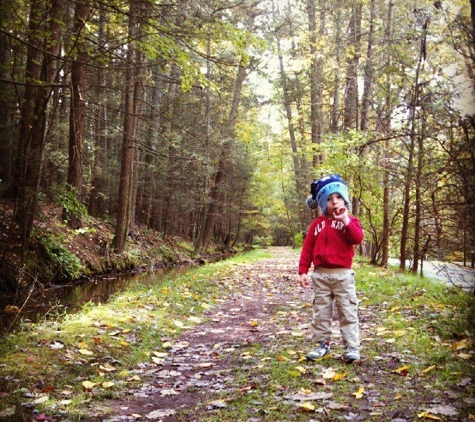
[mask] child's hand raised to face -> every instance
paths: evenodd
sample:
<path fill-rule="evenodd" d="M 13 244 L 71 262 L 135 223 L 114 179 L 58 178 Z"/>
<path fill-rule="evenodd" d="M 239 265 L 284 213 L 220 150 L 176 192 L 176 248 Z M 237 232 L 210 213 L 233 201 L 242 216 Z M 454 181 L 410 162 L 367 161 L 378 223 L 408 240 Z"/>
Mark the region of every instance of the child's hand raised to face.
<path fill-rule="evenodd" d="M 346 225 L 348 225 L 350 221 L 348 210 L 344 205 L 343 207 L 339 207 L 333 210 L 333 218 L 337 220 L 341 221 Z"/>

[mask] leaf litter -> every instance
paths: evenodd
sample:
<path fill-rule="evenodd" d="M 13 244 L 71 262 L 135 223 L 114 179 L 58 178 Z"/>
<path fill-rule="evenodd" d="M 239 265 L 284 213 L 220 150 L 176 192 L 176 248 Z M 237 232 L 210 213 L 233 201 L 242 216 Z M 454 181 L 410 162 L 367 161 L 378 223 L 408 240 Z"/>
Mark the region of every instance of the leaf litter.
<path fill-rule="evenodd" d="M 384 320 L 379 308 L 366 305 L 360 308 L 361 337 L 363 355 L 365 342 L 380 354 L 371 358 L 363 358 L 360 365 L 347 367 L 339 363 L 338 352 L 342 353 L 337 316 L 333 320 L 334 352 L 332 357 L 315 363 L 306 361 L 304 355 L 312 347 L 310 330 L 312 291 L 301 289 L 295 274 L 299 252 L 284 248 L 270 248 L 273 257 L 246 264 L 236 264 L 233 276 L 225 279 L 231 290 L 215 306 L 207 305 L 203 317 L 189 316 L 182 321 L 173 320 L 172 324 L 186 329 L 174 341 L 163 336 L 161 349 L 150 351 L 150 360 L 127 370 L 128 380 L 112 398 L 104 400 L 100 409 L 91 406 L 89 415 L 91 421 L 117 422 L 143 420 L 170 422 L 207 420 L 210 415 L 231 410 L 234 401 L 247 394 L 258 393 L 264 400 L 254 400 L 239 420 L 254 421 L 272 421 L 286 413 L 294 420 L 313 421 L 309 413 L 319 420 L 384 420 L 401 422 L 419 420 L 459 420 L 460 410 L 465 404 L 458 399 L 461 388 L 473 387 L 472 377 L 465 377 L 465 386 L 454 386 L 453 391 L 438 391 L 428 384 L 427 378 L 437 373 L 437 366 L 426 362 L 419 373 L 412 369 L 420 358 L 394 351 L 392 344 L 397 341 L 404 341 L 409 329 L 392 330 L 384 327 Z M 288 386 L 272 379 L 272 375 L 263 371 L 267 365 L 281 365 L 286 368 Z M 467 349 L 468 342 L 463 340 L 452 345 L 453 350 L 459 354 Z M 301 380 L 302 385 L 313 385 L 313 389 L 292 387 Z M 113 365 L 102 364 L 101 370 L 113 372 Z M 89 349 L 85 347 L 78 352 L 87 356 Z M 238 374 L 247 374 L 248 379 L 236 379 Z M 398 312 L 399 308 L 391 308 L 389 312 Z M 86 384 L 85 388 L 96 388 L 92 384 Z M 293 410 L 286 410 L 285 406 L 293 406 Z M 118 329 L 115 335 L 124 334 Z"/>

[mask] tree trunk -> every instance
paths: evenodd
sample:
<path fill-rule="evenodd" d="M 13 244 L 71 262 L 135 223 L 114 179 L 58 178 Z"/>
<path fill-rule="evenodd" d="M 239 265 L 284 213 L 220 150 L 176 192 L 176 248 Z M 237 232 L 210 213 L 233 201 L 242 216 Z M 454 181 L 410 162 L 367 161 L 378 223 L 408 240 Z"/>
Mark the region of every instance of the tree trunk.
<path fill-rule="evenodd" d="M 424 24 L 424 31 L 421 38 L 419 54 L 415 75 L 413 94 L 410 106 L 410 140 L 408 148 L 408 162 L 404 185 L 404 194 L 403 217 L 401 233 L 400 256 L 400 269 L 403 270 L 406 268 L 407 250 L 409 224 L 410 214 L 409 216 L 411 198 L 410 194 L 414 170 L 413 165 L 415 149 L 416 135 L 416 127 L 417 121 L 416 116 L 420 98 L 420 92 L 421 88 L 419 80 L 425 58 L 426 47 L 425 43 L 426 39 L 426 31 L 429 17 Z"/>
<path fill-rule="evenodd" d="M 391 88 L 391 72 L 386 72 L 386 88 L 387 92 L 386 99 L 386 114 L 382 120 L 384 123 L 384 132 L 387 136 L 384 149 L 384 156 L 385 160 L 384 164 L 383 187 L 383 224 L 382 253 L 382 260 L 381 265 L 387 269 L 389 262 L 389 245 L 391 228 L 390 221 L 390 203 L 391 199 L 390 192 L 390 168 L 389 170 L 391 144 L 389 135 L 391 132 L 392 111 Z M 392 44 L 393 18 L 393 12 L 394 2 L 391 0 L 388 6 L 388 10 L 386 26 L 386 45 L 389 46 Z M 389 48 L 387 51 L 386 65 L 389 70 L 391 68 L 392 58 L 390 50 Z"/>
<path fill-rule="evenodd" d="M 233 141 L 234 133 L 234 128 L 237 118 L 243 84 L 247 75 L 246 68 L 241 64 L 238 68 L 234 86 L 233 99 L 226 126 L 227 130 L 226 139 L 221 148 L 220 156 L 213 186 L 210 193 L 210 202 L 205 222 L 203 234 L 203 242 L 201 246 L 206 250 L 209 246 L 212 236 L 215 222 L 218 216 L 217 214 L 222 194 L 221 189 L 226 177 L 226 171 L 228 159 L 229 149 Z"/>
<path fill-rule="evenodd" d="M 14 146 L 14 130 L 13 114 L 11 111 L 14 107 L 15 95 L 13 85 L 6 82 L 9 76 L 9 67 L 12 48 L 7 27 L 5 31 L 0 32 L 0 186 L 7 186 L 11 179 L 12 171 L 12 161 Z M 11 18 L 10 15 L 10 9 L 3 0 L 0 4 L 0 13 L 3 17 L 5 22 L 9 22 Z"/>
<path fill-rule="evenodd" d="M 316 12 L 315 0 L 309 0 L 307 3 L 311 62 L 310 77 L 310 113 L 311 135 L 311 142 L 317 146 L 323 141 L 323 91 L 324 81 L 323 56 L 317 49 L 317 35 Z M 325 10 L 322 5 L 320 12 L 319 29 L 319 35 L 318 39 L 324 39 L 325 31 Z M 321 154 L 313 153 L 312 165 L 314 170 L 322 160 Z"/>
<path fill-rule="evenodd" d="M 90 11 L 90 6 L 88 1 L 76 3 L 74 22 L 75 46 L 76 56 L 73 60 L 71 66 L 71 90 L 70 113 L 69 144 L 69 161 L 67 182 L 77 193 L 78 201 L 82 201 L 83 181 L 84 145 L 85 141 L 85 113 L 86 107 L 85 88 L 86 68 L 88 56 L 84 30 L 86 21 Z M 79 215 L 71 214 L 71 210 L 66 210 L 70 227 L 77 230 L 81 225 L 81 219 Z"/>
<path fill-rule="evenodd" d="M 135 147 L 136 101 L 135 95 L 138 73 L 136 65 L 136 53 L 134 41 L 136 39 L 138 22 L 138 12 L 140 9 L 140 1 L 130 0 L 129 25 L 129 41 L 127 47 L 127 56 L 125 98 L 122 147 L 121 154 L 121 168 L 119 186 L 119 200 L 116 225 L 115 229 L 114 246 L 117 253 L 122 253 L 125 246 L 130 224 L 133 194 L 134 153 Z"/>
<path fill-rule="evenodd" d="M 336 11 L 335 24 L 336 28 L 335 41 L 336 50 L 335 54 L 336 66 L 333 87 L 333 102 L 331 112 L 331 117 L 330 128 L 332 132 L 337 132 L 339 128 L 341 112 L 340 107 L 340 94 L 341 86 L 340 88 L 341 80 L 340 74 L 341 64 L 342 47 L 341 20 L 341 8 L 338 6 L 336 6 Z"/>
<path fill-rule="evenodd" d="M 344 128 L 347 129 L 358 129 L 358 112 L 359 108 L 358 103 L 358 69 L 360 53 L 361 27 L 362 6 L 361 1 L 357 0 L 353 3 L 352 14 L 350 22 L 350 41 L 349 46 L 351 49 L 348 55 L 347 64 L 346 87 L 345 91 Z"/>
<path fill-rule="evenodd" d="M 96 100 L 99 104 L 95 118 L 94 151 L 94 160 L 92 173 L 91 188 L 88 211 L 90 215 L 94 216 L 103 215 L 105 211 L 106 181 L 104 176 L 107 172 L 106 165 L 107 149 L 106 124 L 107 114 L 104 94 L 105 74 L 103 67 L 99 64 L 96 77 L 95 95 Z M 101 46 L 105 43 L 105 14 L 102 9 L 99 11 L 98 40 Z"/>
<path fill-rule="evenodd" d="M 48 80 L 52 75 L 48 68 L 49 60 L 48 53 L 55 50 L 54 32 L 51 25 L 56 23 L 49 20 L 50 4 L 47 0 L 33 0 L 30 5 L 29 28 L 25 81 L 26 85 L 21 110 L 21 119 L 19 131 L 19 146 L 12 186 L 16 201 L 15 205 L 14 218 L 20 229 L 21 256 L 23 262 L 27 251 L 33 225 L 33 221 L 37 205 L 38 190 L 41 177 L 45 144 L 45 131 L 49 97 L 51 92 L 50 80 Z"/>
<path fill-rule="evenodd" d="M 366 59 L 366 63 L 364 71 L 364 83 L 362 100 L 361 111 L 360 129 L 363 131 L 367 131 L 369 124 L 369 113 L 371 102 L 372 104 L 371 98 L 373 82 L 374 65 L 373 61 L 374 53 L 374 22 L 377 15 L 376 10 L 376 0 L 371 0 L 370 7 L 370 19 L 369 26 L 368 43 Z"/>

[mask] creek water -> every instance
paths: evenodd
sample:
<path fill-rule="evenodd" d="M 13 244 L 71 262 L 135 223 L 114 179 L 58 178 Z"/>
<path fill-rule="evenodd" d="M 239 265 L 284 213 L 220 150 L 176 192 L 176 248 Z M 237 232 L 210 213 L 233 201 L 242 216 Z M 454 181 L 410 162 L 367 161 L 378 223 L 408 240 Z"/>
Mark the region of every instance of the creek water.
<path fill-rule="evenodd" d="M 112 277 L 106 277 L 77 284 L 59 285 L 50 288 L 34 290 L 30 295 L 27 291 L 17 295 L 6 295 L 0 296 L 0 334 L 12 329 L 19 324 L 37 322 L 42 319 L 61 314 L 76 312 L 86 303 L 105 303 L 115 294 L 138 285 L 153 285 L 161 283 L 165 277 L 173 277 L 175 273 L 183 272 L 186 268 L 157 270 L 150 272 L 142 272 Z"/>

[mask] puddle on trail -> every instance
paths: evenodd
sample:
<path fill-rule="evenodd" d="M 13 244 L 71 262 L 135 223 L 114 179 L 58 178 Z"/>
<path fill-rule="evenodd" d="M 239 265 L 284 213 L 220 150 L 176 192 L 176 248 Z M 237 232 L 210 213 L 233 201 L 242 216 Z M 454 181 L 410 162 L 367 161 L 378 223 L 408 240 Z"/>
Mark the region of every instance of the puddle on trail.
<path fill-rule="evenodd" d="M 0 297 L 0 334 L 10 329 L 21 321 L 36 322 L 43 318 L 53 315 L 76 312 L 85 304 L 89 302 L 96 303 L 106 303 L 111 296 L 138 285 L 143 286 L 148 286 L 162 283 L 165 277 L 168 279 L 186 271 L 187 267 L 169 269 L 125 275 L 118 277 L 103 278 L 74 285 L 58 285 L 51 288 L 35 291 L 29 298 L 27 293 L 20 297 L 4 295 Z M 15 313 L 15 309 L 21 309 L 20 314 Z"/>

